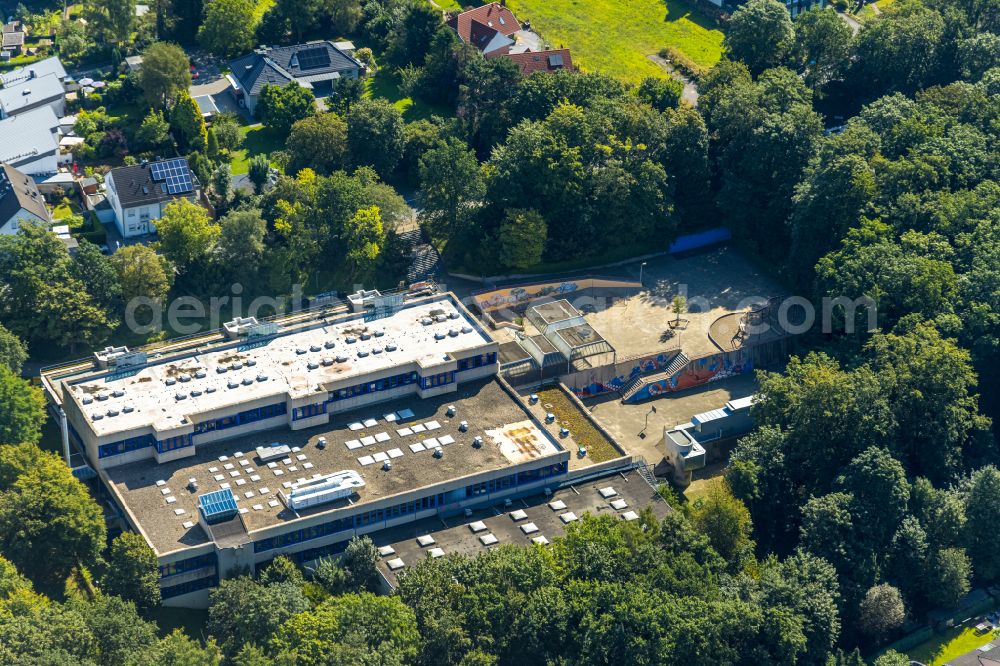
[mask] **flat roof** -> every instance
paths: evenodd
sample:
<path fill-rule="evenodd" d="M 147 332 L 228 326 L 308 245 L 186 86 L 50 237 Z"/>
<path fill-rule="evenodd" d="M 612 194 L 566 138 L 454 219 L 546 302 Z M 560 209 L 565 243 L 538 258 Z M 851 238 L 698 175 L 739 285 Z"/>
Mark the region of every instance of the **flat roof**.
<path fill-rule="evenodd" d="M 313 327 L 280 334 L 261 347 L 236 346 L 231 341 L 213 350 L 190 353 L 181 357 L 149 364 L 134 374 L 116 379 L 97 372 L 95 378 L 73 381 L 68 389 L 97 437 L 153 425 L 159 432 L 191 424 L 195 415 L 231 408 L 269 396 L 279 400 L 301 398 L 326 392 L 333 383 L 408 364 L 434 365 L 444 361 L 447 355 L 476 348 L 492 342 L 470 318 L 448 298 L 429 301 L 421 301 L 381 320 L 365 323 L 360 314 L 338 319 L 321 320 Z M 111 409 L 120 413 L 94 420 L 94 414 L 106 415 Z M 334 361 L 338 357 L 346 360 L 323 366 L 323 360 Z M 94 398 L 89 404 L 83 404 L 83 397 Z M 437 320 L 424 325 L 437 312 Z"/>
<path fill-rule="evenodd" d="M 554 301 L 546 302 L 530 306 L 542 319 L 546 324 L 550 324 L 576 317 L 582 316 L 580 312 L 565 299 L 562 299 Z"/>
<path fill-rule="evenodd" d="M 550 496 L 540 494 L 515 500 L 508 506 L 501 502 L 478 510 L 470 516 L 460 515 L 444 518 L 425 519 L 380 532 L 372 537 L 377 546 L 391 546 L 394 552 L 381 557 L 377 566 L 394 587 L 398 573 L 426 558 L 432 548 L 440 548 L 446 554 L 475 555 L 491 547 L 511 544 L 530 547 L 533 537 L 543 536 L 550 541 L 564 535 L 568 524 L 560 517 L 570 512 L 579 518 L 586 514 L 623 516 L 630 511 L 638 513 L 648 505 L 659 520 L 670 512 L 670 507 L 635 470 L 623 473 L 616 473 L 558 490 Z M 391 570 L 387 563 L 397 558 L 403 561 L 404 569 Z M 422 547 L 416 539 L 429 534 L 436 542 Z M 538 530 L 526 535 L 520 526 L 533 523 Z M 493 535 L 498 541 L 488 546 L 479 537 Z M 515 521 L 509 513 L 522 510 L 526 517 Z M 599 492 L 609 487 L 616 493 L 606 498 Z M 469 525 L 482 522 L 484 528 L 473 532 Z"/>
<path fill-rule="evenodd" d="M 276 493 L 289 490 L 283 484 L 344 470 L 357 470 L 366 484 L 352 500 L 340 500 L 298 512 L 303 517 L 381 499 L 477 473 L 501 469 L 559 454 L 562 450 L 550 433 L 536 426 L 528 411 L 496 378 L 460 384 L 457 392 L 424 399 L 413 395 L 335 415 L 329 425 L 295 431 L 285 429 L 265 431 L 225 441 L 200 445 L 195 456 L 160 464 L 151 459 L 103 470 L 123 505 L 132 514 L 158 554 L 208 542 L 209 538 L 198 524 L 197 497 L 229 485 L 240 507 L 248 510 L 241 516 L 250 532 L 292 522 L 297 517 L 282 504 Z M 271 467 L 260 462 L 254 449 L 276 442 L 293 448 L 290 456 Z M 445 442 L 441 459 L 433 458 L 431 450 L 415 451 L 410 447 L 431 438 Z M 362 465 L 358 458 L 379 454 L 391 455 L 392 470 L 383 471 L 381 462 Z M 389 423 L 383 416 L 407 409 L 413 411 L 413 417 Z M 423 425 L 423 431 L 400 435 L 399 430 Z M 198 489 L 193 493 L 186 488 L 191 477 L 197 479 Z M 481 449 L 471 446 L 476 435 L 485 439 Z M 468 430 L 460 433 L 459 423 L 467 420 Z M 371 418 L 375 424 L 351 429 Z M 318 438 L 325 437 L 326 447 L 317 448 Z M 447 416 L 448 407 L 455 405 L 455 416 Z"/>

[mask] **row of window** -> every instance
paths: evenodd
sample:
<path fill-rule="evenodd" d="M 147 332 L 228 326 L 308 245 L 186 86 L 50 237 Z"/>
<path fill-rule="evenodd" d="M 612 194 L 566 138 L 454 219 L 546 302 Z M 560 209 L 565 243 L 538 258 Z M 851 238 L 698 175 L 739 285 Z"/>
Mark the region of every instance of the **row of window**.
<path fill-rule="evenodd" d="M 285 402 L 280 402 L 244 411 L 238 414 L 196 424 L 194 428 L 195 434 L 230 428 L 287 414 L 287 406 Z"/>
<path fill-rule="evenodd" d="M 536 469 L 523 471 L 510 475 L 476 483 L 466 486 L 465 493 L 467 498 L 491 494 L 513 488 L 520 485 L 534 482 L 539 480 L 567 473 L 568 463 L 563 462 Z"/>
<path fill-rule="evenodd" d="M 496 363 L 497 355 L 495 352 L 491 352 L 491 353 L 460 359 L 457 364 L 459 372 L 494 364 Z"/>
<path fill-rule="evenodd" d="M 455 381 L 455 371 L 450 371 L 421 378 L 421 385 L 423 389 L 428 389 L 452 383 Z"/>
<path fill-rule="evenodd" d="M 161 599 L 168 599 L 192 592 L 217 586 L 219 583 L 218 574 L 190 581 L 169 587 L 161 588 Z"/>
<path fill-rule="evenodd" d="M 403 386 L 414 384 L 419 380 L 418 372 L 408 372 L 377 380 L 335 390 L 330 393 L 327 403 L 333 402 L 371 393 L 394 389 Z"/>
<path fill-rule="evenodd" d="M 343 531 L 350 530 L 438 507 L 444 504 L 444 494 L 440 493 L 389 507 L 334 520 L 254 542 L 254 551 L 257 553 L 288 546 L 318 538 L 325 537 Z"/>
<path fill-rule="evenodd" d="M 173 562 L 159 566 L 159 572 L 160 578 L 164 578 L 175 575 L 192 571 L 206 567 L 216 565 L 216 557 L 214 553 L 205 554 Z"/>
<path fill-rule="evenodd" d="M 184 435 L 177 436 L 156 442 L 156 448 L 159 453 L 163 453 L 182 448 L 188 447 L 192 445 L 192 437 L 189 433 Z"/>
<path fill-rule="evenodd" d="M 325 402 L 320 404 L 309 405 L 302 407 L 293 409 L 292 415 L 293 421 L 301 419 L 308 418 L 326 413 L 326 406 Z"/>
<path fill-rule="evenodd" d="M 152 446 L 157 443 L 152 435 L 147 434 L 108 444 L 102 445 L 98 447 L 98 458 L 104 458 L 122 454 Z"/>

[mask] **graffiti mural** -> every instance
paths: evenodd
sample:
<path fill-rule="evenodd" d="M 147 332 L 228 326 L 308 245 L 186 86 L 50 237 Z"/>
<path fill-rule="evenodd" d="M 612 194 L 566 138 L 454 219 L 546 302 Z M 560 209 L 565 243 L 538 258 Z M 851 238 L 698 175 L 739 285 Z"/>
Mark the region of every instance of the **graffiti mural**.
<path fill-rule="evenodd" d="M 616 365 L 593 369 L 578 373 L 564 379 L 564 383 L 581 399 L 595 396 L 610 391 L 618 391 L 638 377 L 663 371 L 678 353 L 675 351 L 658 353 L 647 357 L 620 362 Z"/>
<path fill-rule="evenodd" d="M 575 292 L 590 289 L 614 289 L 639 288 L 638 282 L 609 279 L 584 278 L 579 280 L 518 286 L 493 290 L 472 295 L 476 306 L 483 314 L 503 309 L 519 310 L 532 301 L 548 297 L 555 298 L 564 297 Z"/>
<path fill-rule="evenodd" d="M 676 374 L 664 379 L 647 384 L 627 401 L 636 402 L 668 393 L 675 392 L 753 371 L 752 354 L 750 350 L 738 350 L 733 352 L 720 353 L 692 360 Z"/>

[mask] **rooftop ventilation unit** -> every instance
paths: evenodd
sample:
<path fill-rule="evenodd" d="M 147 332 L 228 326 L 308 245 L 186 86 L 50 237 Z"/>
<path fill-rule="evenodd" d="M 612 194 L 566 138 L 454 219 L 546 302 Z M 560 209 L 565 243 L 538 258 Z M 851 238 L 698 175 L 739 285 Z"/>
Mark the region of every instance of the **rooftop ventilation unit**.
<path fill-rule="evenodd" d="M 242 384 L 247 386 L 253 384 L 253 379 L 249 377 L 245 377 L 242 381 Z"/>
<path fill-rule="evenodd" d="M 352 470 L 346 470 L 293 484 L 287 495 L 281 491 L 282 497 L 288 507 L 294 510 L 299 510 L 323 504 L 352 496 L 361 488 L 365 486 L 365 482 L 357 472 Z"/>
<path fill-rule="evenodd" d="M 307 353 L 305 349 L 303 348 L 297 348 L 294 352 L 298 355 L 303 355 Z"/>
<path fill-rule="evenodd" d="M 484 442 L 483 443 L 483 438 L 480 436 L 475 436 L 472 444 L 474 448 L 481 448 Z"/>
<path fill-rule="evenodd" d="M 104 418 L 104 415 L 100 413 L 94 413 L 92 416 L 92 420 L 96 421 L 100 420 Z"/>
<path fill-rule="evenodd" d="M 216 392 L 217 389 L 214 387 L 207 387 L 205 390 L 206 393 L 210 394 Z"/>
<path fill-rule="evenodd" d="M 360 350 L 356 353 L 359 358 L 363 358 L 368 356 L 369 352 L 365 350 Z"/>
<path fill-rule="evenodd" d="M 319 364 L 313 361 L 311 361 L 307 363 L 307 369 L 312 370 L 318 369 L 319 368 Z"/>
<path fill-rule="evenodd" d="M 459 331 L 456 329 L 450 329 L 448 332 L 448 336 L 451 337 L 456 337 L 459 335 Z"/>
<path fill-rule="evenodd" d="M 253 359 L 250 359 L 246 360 L 245 365 L 248 367 L 253 367 L 257 365 L 257 361 Z"/>
<path fill-rule="evenodd" d="M 109 399 L 109 395 L 106 393 L 99 393 L 97 396 L 97 400 L 100 401 L 106 401 Z"/>
<path fill-rule="evenodd" d="M 442 340 L 446 338 L 447 337 L 445 333 L 441 332 L 437 332 L 434 336 L 435 340 Z"/>
<path fill-rule="evenodd" d="M 385 460 L 382 466 L 383 471 L 391 471 L 392 467 L 391 461 Z"/>
<path fill-rule="evenodd" d="M 239 383 L 235 381 L 229 381 L 227 385 L 229 389 L 235 389 L 239 387 Z"/>
<path fill-rule="evenodd" d="M 471 333 L 473 330 L 473 328 L 469 326 L 463 326 L 461 330 L 463 334 L 464 333 Z"/>
<path fill-rule="evenodd" d="M 398 347 L 394 344 L 385 344 L 385 351 L 389 352 L 396 351 Z"/>
<path fill-rule="evenodd" d="M 199 379 L 203 379 L 207 376 L 205 371 L 203 370 L 199 370 L 195 372 L 195 377 Z"/>
<path fill-rule="evenodd" d="M 382 330 L 376 330 L 378 331 L 374 331 L 373 335 L 376 337 L 381 337 L 385 335 L 385 332 Z"/>
<path fill-rule="evenodd" d="M 187 398 L 186 394 L 181 393 L 177 393 L 176 395 L 175 393 L 175 398 L 177 401 L 181 401 L 186 399 Z"/>
<path fill-rule="evenodd" d="M 446 414 L 447 416 L 452 417 L 456 414 L 456 409 L 455 405 L 450 405 L 447 407 Z"/>
<path fill-rule="evenodd" d="M 330 358 L 323 358 L 321 362 L 324 367 L 328 367 L 333 365 L 334 361 Z"/>
<path fill-rule="evenodd" d="M 452 312 L 447 316 L 451 319 L 457 319 L 461 316 L 456 312 Z"/>
<path fill-rule="evenodd" d="M 345 343 L 352 344 L 354 343 L 358 340 L 353 336 L 347 336 L 345 341 L 347 342 Z"/>
<path fill-rule="evenodd" d="M 258 374 L 256 378 L 257 382 L 262 383 L 267 381 L 268 380 L 268 376 L 264 374 Z"/>
<path fill-rule="evenodd" d="M 134 407 L 132 406 L 125 406 L 122 408 L 122 412 L 128 414 L 128 413 L 132 413 L 134 411 Z"/>
<path fill-rule="evenodd" d="M 379 347 L 374 347 L 376 348 L 372 348 L 371 352 L 376 355 L 382 353 L 383 349 Z"/>
<path fill-rule="evenodd" d="M 437 447 L 434 451 L 433 456 L 434 458 L 439 459 L 443 457 L 443 449 Z"/>
<path fill-rule="evenodd" d="M 273 443 L 269 446 L 256 447 L 256 451 L 258 456 L 262 462 L 268 462 L 286 457 L 291 454 L 291 448 L 287 445 L 283 445 L 279 443 Z"/>
<path fill-rule="evenodd" d="M 429 318 L 426 317 L 421 319 L 421 323 L 422 325 L 427 326 L 433 323 L 433 319 Z"/>
<path fill-rule="evenodd" d="M 365 341 L 370 340 L 372 336 L 368 333 L 362 333 L 359 338 L 363 341 Z"/>
<path fill-rule="evenodd" d="M 94 399 L 88 396 L 84 396 L 82 399 L 82 404 L 87 405 L 92 404 Z"/>
<path fill-rule="evenodd" d="M 124 391 L 119 389 L 112 392 L 112 396 L 116 398 L 119 398 L 124 396 L 125 395 Z"/>
<path fill-rule="evenodd" d="M 335 347 L 335 343 L 333 340 L 329 340 L 324 343 L 324 347 L 327 349 L 332 349 Z"/>
<path fill-rule="evenodd" d="M 191 397 L 197 397 L 202 395 L 202 391 L 198 390 L 192 390 L 190 393 Z"/>
<path fill-rule="evenodd" d="M 223 374 L 227 372 L 228 368 L 224 366 L 218 366 L 216 369 L 217 374 Z"/>
<path fill-rule="evenodd" d="M 321 351 L 321 346 L 317 345 L 314 345 L 310 346 L 310 352 L 314 352 L 313 353 Z"/>
<path fill-rule="evenodd" d="M 238 362 L 233 362 L 235 363 L 231 364 L 230 368 L 235 371 L 242 369 L 243 365 L 242 363 Z"/>
<path fill-rule="evenodd" d="M 120 411 L 112 409 L 107 411 L 107 416 L 110 417 L 114 417 L 118 415 Z"/>
<path fill-rule="evenodd" d="M 336 362 L 341 363 L 347 362 L 349 357 L 341 355 L 336 356 Z"/>
<path fill-rule="evenodd" d="M 172 378 L 167 378 L 165 381 L 166 386 L 172 386 L 176 384 L 176 379 Z"/>
<path fill-rule="evenodd" d="M 191 381 L 191 377 L 187 374 L 183 374 L 178 377 L 178 378 L 180 382 L 185 383 Z"/>

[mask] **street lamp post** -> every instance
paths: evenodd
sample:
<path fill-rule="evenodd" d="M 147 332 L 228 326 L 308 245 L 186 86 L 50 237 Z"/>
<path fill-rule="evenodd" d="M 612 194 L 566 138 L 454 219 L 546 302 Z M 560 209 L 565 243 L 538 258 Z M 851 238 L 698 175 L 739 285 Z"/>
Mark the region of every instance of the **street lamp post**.
<path fill-rule="evenodd" d="M 639 279 L 640 285 L 642 285 L 643 279 L 642 281 L 643 275 L 643 269 L 647 264 L 647 262 L 641 262 L 640 266 Z"/>

